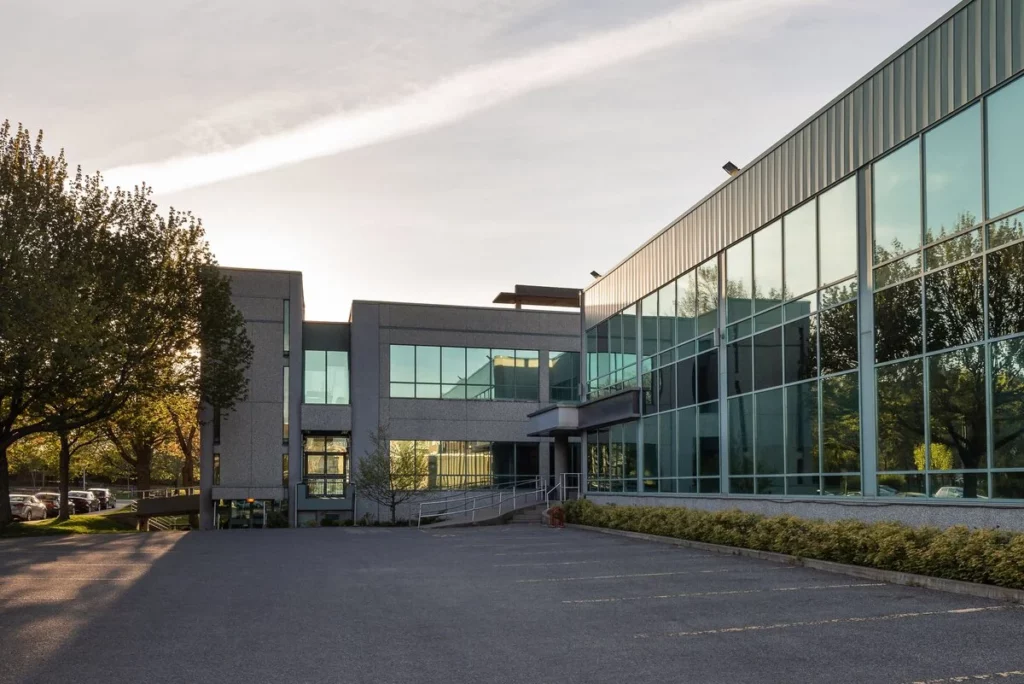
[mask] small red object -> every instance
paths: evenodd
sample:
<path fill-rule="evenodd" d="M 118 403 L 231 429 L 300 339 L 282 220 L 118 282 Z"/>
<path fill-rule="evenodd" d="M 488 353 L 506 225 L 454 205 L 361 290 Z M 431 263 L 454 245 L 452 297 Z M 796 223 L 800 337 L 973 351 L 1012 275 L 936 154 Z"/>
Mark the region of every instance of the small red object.
<path fill-rule="evenodd" d="M 552 527 L 564 528 L 565 522 L 565 518 L 564 509 L 557 507 L 552 509 L 549 520 L 549 525 Z"/>

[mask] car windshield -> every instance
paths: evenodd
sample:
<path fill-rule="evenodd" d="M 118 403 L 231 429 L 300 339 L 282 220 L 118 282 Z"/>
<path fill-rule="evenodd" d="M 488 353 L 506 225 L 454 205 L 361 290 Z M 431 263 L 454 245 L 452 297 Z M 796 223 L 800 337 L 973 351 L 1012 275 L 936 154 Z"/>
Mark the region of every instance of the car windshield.
<path fill-rule="evenodd" d="M 76 491 L 70 491 L 68 495 L 70 497 L 84 498 L 88 498 L 89 494 L 88 492 Z"/>
<path fill-rule="evenodd" d="M 58 499 L 58 495 L 50 493 L 41 493 L 36 495 L 36 498 L 43 500 L 54 500 Z"/>

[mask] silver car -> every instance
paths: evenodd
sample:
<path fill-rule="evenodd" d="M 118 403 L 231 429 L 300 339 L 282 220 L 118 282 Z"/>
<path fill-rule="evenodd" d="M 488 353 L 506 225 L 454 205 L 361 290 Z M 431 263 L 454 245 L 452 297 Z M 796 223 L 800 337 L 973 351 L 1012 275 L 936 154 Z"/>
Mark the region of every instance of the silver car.
<path fill-rule="evenodd" d="M 47 517 L 47 510 L 45 505 L 34 496 L 30 495 L 24 495 L 10 494 L 11 511 L 13 519 L 23 521 L 42 520 Z"/>

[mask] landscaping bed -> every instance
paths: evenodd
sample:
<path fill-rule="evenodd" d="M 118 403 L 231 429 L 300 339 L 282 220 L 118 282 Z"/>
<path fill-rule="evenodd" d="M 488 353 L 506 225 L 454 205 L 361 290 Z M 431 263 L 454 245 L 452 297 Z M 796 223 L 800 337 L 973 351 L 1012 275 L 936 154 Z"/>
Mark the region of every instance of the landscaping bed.
<path fill-rule="evenodd" d="M 111 510 L 102 514 L 73 516 L 68 520 L 59 522 L 56 518 L 35 522 L 12 524 L 0 533 L 0 537 L 8 538 L 15 537 L 43 536 L 79 534 L 126 533 L 136 531 L 129 521 L 134 519 L 134 513 L 127 516 L 121 511 Z"/>
<path fill-rule="evenodd" d="M 765 516 L 737 510 L 714 512 L 675 507 L 597 505 L 586 499 L 566 502 L 564 509 L 567 523 L 644 533 L 701 542 L 758 550 L 839 563 L 1019 589 L 1024 589 L 1024 534 L 989 530 L 972 530 L 961 526 L 944 529 L 911 526 L 895 522 L 867 523 L 853 520 L 827 521 L 785 516 Z"/>

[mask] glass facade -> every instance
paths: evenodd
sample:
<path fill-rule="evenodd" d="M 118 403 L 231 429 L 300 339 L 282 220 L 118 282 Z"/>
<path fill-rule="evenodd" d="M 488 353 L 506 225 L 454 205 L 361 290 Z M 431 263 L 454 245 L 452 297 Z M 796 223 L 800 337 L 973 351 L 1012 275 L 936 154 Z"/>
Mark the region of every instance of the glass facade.
<path fill-rule="evenodd" d="M 553 402 L 578 402 L 580 397 L 580 354 L 576 352 L 568 352 L 550 351 L 549 356 L 549 400 Z"/>
<path fill-rule="evenodd" d="M 894 496 L 910 498 L 997 500 L 1024 499 L 1024 184 L 1016 163 L 1024 153 L 1024 80 L 1019 79 L 966 107 L 663 286 L 586 332 L 588 398 L 626 386 L 640 387 L 640 420 L 587 433 L 586 452 L 590 490 L 637 493 L 719 493 L 783 496 Z M 859 271 L 859 256 L 870 270 Z"/>
<path fill-rule="evenodd" d="M 442 440 L 391 440 L 390 445 L 391 462 L 397 489 L 464 489 L 506 487 L 532 480 L 539 476 L 539 443 Z"/>
<path fill-rule="evenodd" d="M 303 402 L 309 404 L 349 404 L 350 399 L 349 382 L 349 355 L 347 351 L 334 351 L 304 350 L 304 383 Z"/>
<path fill-rule="evenodd" d="M 307 497 L 343 497 L 348 478 L 349 460 L 349 437 L 343 434 L 304 434 L 303 439 L 303 480 L 306 486 Z"/>
<path fill-rule="evenodd" d="M 539 352 L 535 350 L 522 350 L 402 345 L 390 345 L 390 398 L 419 398 L 457 400 L 494 400 L 539 401 Z"/>

